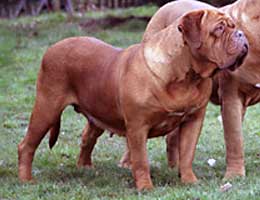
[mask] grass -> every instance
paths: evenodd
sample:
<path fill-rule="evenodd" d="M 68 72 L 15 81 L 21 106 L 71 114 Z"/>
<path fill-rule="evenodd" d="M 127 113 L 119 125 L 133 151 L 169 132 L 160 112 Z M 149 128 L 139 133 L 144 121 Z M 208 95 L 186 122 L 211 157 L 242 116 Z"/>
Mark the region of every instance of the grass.
<path fill-rule="evenodd" d="M 150 15 L 155 11 L 156 7 L 143 7 L 135 9 L 87 13 L 86 15 L 70 19 L 61 13 L 42 15 L 38 17 L 25 17 L 14 20 L 0 20 L 0 199 L 116 199 L 170 199 L 196 200 L 217 199 L 260 199 L 260 149 L 260 124 L 260 105 L 249 108 L 244 124 L 245 149 L 247 177 L 231 181 L 233 185 L 231 190 L 224 193 L 220 192 L 220 186 L 225 183 L 222 179 L 225 169 L 225 148 L 223 138 L 223 129 L 217 118 L 219 114 L 219 107 L 209 105 L 201 137 L 198 145 L 194 162 L 194 169 L 200 180 L 199 184 L 190 186 L 181 185 L 177 172 L 167 168 L 164 138 L 158 138 L 148 141 L 149 158 L 155 188 L 152 192 L 137 193 L 134 187 L 133 179 L 129 170 L 117 168 L 117 164 L 124 149 L 124 139 L 116 136 L 111 139 L 107 133 L 100 138 L 94 152 L 93 158 L 96 169 L 86 170 L 78 170 L 75 165 L 79 151 L 80 135 L 85 123 L 84 117 L 75 113 L 72 108 L 67 108 L 63 116 L 61 132 L 58 143 L 53 150 L 48 150 L 47 137 L 42 143 L 37 151 L 33 166 L 33 174 L 37 180 L 37 184 L 20 184 L 17 177 L 17 145 L 25 134 L 34 100 L 35 94 L 35 82 L 43 53 L 53 43 L 67 37 L 81 35 L 91 35 L 119 47 L 126 47 L 140 41 L 146 23 L 134 20 L 113 28 L 90 30 L 80 27 L 79 23 L 88 18 L 99 18 L 111 15 L 117 16 L 134 15 Z M 209 167 L 206 161 L 210 158 L 217 159 L 216 167 Z"/>

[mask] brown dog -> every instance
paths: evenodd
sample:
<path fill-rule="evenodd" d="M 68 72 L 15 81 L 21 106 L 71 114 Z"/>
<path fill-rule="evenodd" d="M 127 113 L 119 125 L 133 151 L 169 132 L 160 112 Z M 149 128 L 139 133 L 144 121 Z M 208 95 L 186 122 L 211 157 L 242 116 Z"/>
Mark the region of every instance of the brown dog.
<path fill-rule="evenodd" d="M 212 87 L 212 81 L 209 77 L 213 74 L 216 69 L 235 69 L 247 53 L 247 41 L 242 32 L 237 30 L 231 18 L 220 12 L 211 10 L 197 10 L 179 18 L 168 27 L 152 37 L 147 41 L 130 47 L 124 50 L 120 50 L 94 38 L 84 37 L 70 38 L 57 43 L 47 50 L 43 58 L 41 67 L 38 77 L 36 99 L 26 136 L 18 146 L 19 166 L 19 176 L 21 181 L 28 181 L 32 179 L 32 162 L 36 148 L 46 134 L 49 129 L 52 135 L 56 135 L 59 130 L 61 113 L 67 105 L 73 105 L 76 111 L 83 113 L 90 122 L 87 131 L 88 135 L 83 142 L 79 165 L 88 165 L 90 161 L 90 155 L 94 144 L 93 139 L 101 135 L 104 128 L 127 137 L 132 167 L 132 171 L 138 190 L 153 188 L 152 184 L 146 150 L 146 142 L 147 138 L 163 135 L 176 127 L 180 127 L 182 139 L 180 145 L 180 174 L 183 182 L 193 182 L 197 180 L 192 170 L 192 162 L 197 141 L 205 114 L 206 105 L 209 99 Z M 219 35 L 219 24 L 225 24 L 225 29 Z M 217 56 L 219 51 L 223 52 L 222 57 Z"/>
<path fill-rule="evenodd" d="M 240 0 L 233 4 L 220 9 L 229 14 L 236 22 L 239 28 L 243 30 L 249 40 L 250 46 L 249 53 L 243 65 L 235 72 L 226 71 L 217 74 L 214 78 L 214 85 L 211 97 L 211 101 L 216 104 L 221 106 L 226 147 L 226 156 L 227 166 L 225 178 L 231 178 L 237 176 L 244 176 L 245 174 L 243 146 L 242 123 L 247 107 L 255 104 L 260 101 L 260 39 L 260 17 L 259 13 L 260 7 L 260 1 L 252 0 Z M 153 35 L 168 26 L 177 18 L 185 12 L 201 8 L 215 9 L 214 7 L 202 2 L 191 0 L 182 0 L 180 1 L 172 2 L 167 4 L 158 10 L 149 23 L 144 35 L 143 40 L 147 40 Z M 177 128 L 172 134 L 168 134 L 167 141 L 167 153 L 169 165 L 172 167 L 179 165 L 178 134 Z M 129 166 L 129 160 L 126 152 L 120 162 L 120 166 Z"/>

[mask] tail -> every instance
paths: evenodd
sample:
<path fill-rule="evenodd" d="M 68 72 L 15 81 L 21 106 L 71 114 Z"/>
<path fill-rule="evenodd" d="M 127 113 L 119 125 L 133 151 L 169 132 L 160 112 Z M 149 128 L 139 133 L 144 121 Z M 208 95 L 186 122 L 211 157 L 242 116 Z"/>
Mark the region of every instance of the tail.
<path fill-rule="evenodd" d="M 54 127 L 53 125 L 50 129 L 49 144 L 49 148 L 52 149 L 54 145 L 55 145 L 59 135 L 60 129 L 60 125 L 61 121 L 60 116 L 59 118 L 54 125 Z"/>

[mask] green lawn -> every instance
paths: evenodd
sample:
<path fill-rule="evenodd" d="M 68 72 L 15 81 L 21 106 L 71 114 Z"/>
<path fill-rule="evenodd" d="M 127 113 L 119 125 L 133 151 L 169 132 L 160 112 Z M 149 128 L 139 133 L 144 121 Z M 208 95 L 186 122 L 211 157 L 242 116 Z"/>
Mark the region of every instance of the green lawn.
<path fill-rule="evenodd" d="M 149 141 L 148 146 L 152 177 L 155 187 L 154 191 L 143 193 L 137 193 L 134 187 L 133 179 L 129 170 L 117 167 L 118 162 L 124 150 L 124 139 L 115 136 L 111 139 L 107 133 L 103 135 L 96 146 L 93 157 L 95 169 L 87 170 L 79 170 L 75 167 L 79 149 L 81 132 L 86 121 L 83 116 L 76 114 L 72 108 L 68 108 L 63 115 L 61 133 L 57 144 L 53 150 L 49 150 L 46 137 L 37 151 L 34 162 L 33 172 L 38 184 L 20 184 L 17 177 L 17 145 L 25 134 L 34 100 L 35 94 L 35 83 L 43 52 L 53 43 L 67 37 L 81 35 L 88 35 L 96 37 L 116 46 L 123 47 L 139 42 L 146 24 L 142 21 L 132 20 L 113 28 L 104 27 L 90 29 L 79 26 L 86 18 L 101 18 L 108 15 L 125 16 L 133 14 L 139 16 L 150 15 L 155 11 L 156 7 L 143 7 L 136 9 L 122 10 L 94 13 L 89 13 L 85 16 L 68 20 L 64 14 L 42 15 L 36 18 L 24 17 L 17 20 L 0 20 L 0 27 L 0 199 L 123 199 L 167 199 L 171 200 L 180 199 L 186 200 L 223 199 L 260 199 L 260 105 L 252 107 L 248 110 L 244 125 L 245 147 L 247 177 L 231 181 L 233 188 L 225 193 L 220 192 L 220 186 L 225 183 L 222 179 L 225 169 L 225 150 L 223 138 L 223 129 L 217 118 L 219 114 L 219 108 L 210 104 L 200 140 L 198 145 L 194 162 L 194 170 L 200 180 L 198 184 L 190 186 L 182 185 L 176 171 L 167 168 L 164 138 L 157 138 Z M 209 167 L 207 161 L 210 157 L 217 160 L 216 167 Z"/>

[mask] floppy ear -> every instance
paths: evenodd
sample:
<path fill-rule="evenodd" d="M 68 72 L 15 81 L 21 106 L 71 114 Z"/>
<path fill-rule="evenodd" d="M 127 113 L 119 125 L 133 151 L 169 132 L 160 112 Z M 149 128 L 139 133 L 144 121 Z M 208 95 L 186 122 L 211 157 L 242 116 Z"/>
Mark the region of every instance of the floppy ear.
<path fill-rule="evenodd" d="M 200 47 L 202 43 L 201 38 L 201 23 L 203 16 L 205 13 L 205 11 L 201 10 L 199 11 L 194 11 L 187 14 L 183 16 L 179 25 L 178 24 L 178 29 L 183 35 L 184 39 L 188 44 L 194 46 L 192 47 L 198 48 Z"/>

